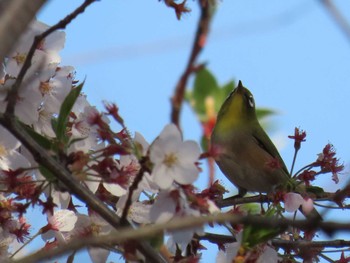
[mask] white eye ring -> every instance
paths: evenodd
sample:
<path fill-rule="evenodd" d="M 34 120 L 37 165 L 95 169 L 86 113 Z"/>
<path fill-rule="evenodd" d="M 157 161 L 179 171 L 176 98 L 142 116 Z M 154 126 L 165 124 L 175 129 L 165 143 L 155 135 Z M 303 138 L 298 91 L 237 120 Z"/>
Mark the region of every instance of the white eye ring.
<path fill-rule="evenodd" d="M 252 95 L 250 95 L 248 100 L 249 102 L 249 104 L 253 109 L 254 105 L 254 99 Z"/>

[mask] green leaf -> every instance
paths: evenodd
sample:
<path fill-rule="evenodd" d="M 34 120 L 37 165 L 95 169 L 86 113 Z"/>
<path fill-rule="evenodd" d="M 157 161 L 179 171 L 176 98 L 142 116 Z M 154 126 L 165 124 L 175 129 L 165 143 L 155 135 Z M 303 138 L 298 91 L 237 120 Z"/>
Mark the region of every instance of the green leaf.
<path fill-rule="evenodd" d="M 58 141 L 62 141 L 66 134 L 65 133 L 69 115 L 77 99 L 81 92 L 84 82 L 83 82 L 76 87 L 72 89 L 63 102 L 61 106 L 59 115 L 57 120 L 57 124 L 56 135 Z"/>
<path fill-rule="evenodd" d="M 151 246 L 156 249 L 159 250 L 164 243 L 164 233 L 160 234 L 159 234 L 155 236 L 151 237 L 148 239 L 150 243 Z"/>
<path fill-rule="evenodd" d="M 83 137 L 81 138 L 75 138 L 69 141 L 69 143 L 68 147 L 72 145 L 77 142 L 85 140 L 85 139 L 89 137 Z"/>
<path fill-rule="evenodd" d="M 32 138 L 33 139 L 42 147 L 47 150 L 51 150 L 53 147 L 53 142 L 49 139 L 42 135 L 36 132 L 34 129 L 23 123 L 19 122 L 22 127 Z"/>
<path fill-rule="evenodd" d="M 271 239 L 273 238 L 282 232 L 282 229 L 275 228 L 271 229 L 272 228 L 266 228 L 250 226 L 245 226 L 244 230 L 243 231 L 243 244 L 248 247 L 251 248 L 258 244 L 266 242 Z"/>
<path fill-rule="evenodd" d="M 50 170 L 45 167 L 41 165 L 40 164 L 39 169 L 40 173 L 50 182 L 56 181 L 56 177 L 54 176 Z"/>
<path fill-rule="evenodd" d="M 265 108 L 260 108 L 256 109 L 257 118 L 260 120 L 261 119 L 270 115 L 276 114 L 275 113 L 275 111 Z"/>
<path fill-rule="evenodd" d="M 215 93 L 219 92 L 219 87 L 215 78 L 207 69 L 203 69 L 198 71 L 194 82 L 194 87 L 192 91 L 187 93 L 186 96 L 187 99 L 190 103 L 192 107 L 201 120 L 205 116 L 206 112 L 205 105 L 205 101 L 208 96 L 214 96 Z"/>
<path fill-rule="evenodd" d="M 324 193 L 325 193 L 323 188 L 316 186 L 307 186 L 306 188 L 306 192 L 315 194 L 318 197 L 322 197 Z"/>
<path fill-rule="evenodd" d="M 267 228 L 248 225 L 246 227 L 245 225 L 243 232 L 242 243 L 246 246 L 250 248 L 253 247 L 258 244 L 263 243 L 271 239 L 280 234 L 283 230 L 282 228 Z M 270 208 L 265 214 L 263 217 L 268 218 L 277 218 L 276 216 L 277 212 L 275 208 Z"/>
<path fill-rule="evenodd" d="M 212 94 L 215 91 L 219 89 L 219 88 L 218 84 L 213 74 L 208 70 L 204 68 L 204 69 L 201 70 L 197 72 L 196 77 L 194 83 L 193 94 L 194 98 L 198 99 L 203 101 L 207 96 Z"/>

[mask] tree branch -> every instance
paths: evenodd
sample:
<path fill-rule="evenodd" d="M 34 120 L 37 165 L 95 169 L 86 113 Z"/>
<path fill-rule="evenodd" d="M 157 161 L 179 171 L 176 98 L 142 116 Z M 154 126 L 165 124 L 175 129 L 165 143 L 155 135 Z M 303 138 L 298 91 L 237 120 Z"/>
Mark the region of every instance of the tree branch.
<path fill-rule="evenodd" d="M 209 26 L 211 21 L 212 13 L 212 6 L 211 1 L 203 0 L 198 0 L 201 11 L 201 15 L 199 20 L 195 37 L 191 53 L 186 67 L 175 88 L 174 94 L 171 100 L 172 104 L 171 121 L 173 123 L 179 127 L 179 117 L 181 109 L 187 83 L 189 77 L 193 72 L 195 68 L 195 63 L 196 59 L 204 47 L 207 37 L 209 30 Z"/>
<path fill-rule="evenodd" d="M 0 62 L 2 62 L 7 54 L 11 52 L 11 50 L 17 42 L 19 38 L 26 29 L 28 25 L 32 20 L 38 11 L 46 2 L 46 0 L 33 0 L 29 1 L 25 0 L 12 0 L 8 1 L 2 1 L 0 7 L 1 7 L 0 26 L 0 37 L 1 41 L 0 50 Z M 16 21 L 14 24 L 14 17 Z"/>
<path fill-rule="evenodd" d="M 90 246 L 100 247 L 106 245 L 111 246 L 131 240 L 137 240 L 146 239 L 154 236 L 163 234 L 166 231 L 171 231 L 191 228 L 201 226 L 207 223 L 222 223 L 229 222 L 233 224 L 253 225 L 258 227 L 286 229 L 292 227 L 304 230 L 312 230 L 319 229 L 324 231 L 327 233 L 333 233 L 337 231 L 350 231 L 350 224 L 346 223 L 326 222 L 318 222 L 318 224 L 308 220 L 293 220 L 278 218 L 265 217 L 248 215 L 244 216 L 225 213 L 220 213 L 220 214 L 198 217 L 190 216 L 173 219 L 169 222 L 162 224 L 151 225 L 136 229 L 128 228 L 121 230 L 118 235 L 114 234 L 103 236 L 73 240 L 68 243 L 48 251 L 40 251 L 22 259 L 13 261 L 13 263 L 38 262 L 45 259 L 62 255 L 71 251 L 77 251 L 85 247 Z M 329 246 L 337 246 L 344 242 L 343 245 L 350 241 L 324 241 L 328 242 Z M 306 246 L 307 242 L 295 242 L 295 244 L 290 246 Z M 322 247 L 327 243 L 316 242 L 316 246 Z M 282 242 L 276 242 L 282 247 L 286 246 L 289 244 Z"/>

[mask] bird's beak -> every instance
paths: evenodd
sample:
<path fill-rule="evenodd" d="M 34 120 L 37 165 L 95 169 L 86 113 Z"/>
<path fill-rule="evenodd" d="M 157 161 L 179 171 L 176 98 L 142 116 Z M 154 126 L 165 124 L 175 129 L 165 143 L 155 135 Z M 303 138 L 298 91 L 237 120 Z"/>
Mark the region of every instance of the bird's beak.
<path fill-rule="evenodd" d="M 241 80 L 239 80 L 238 85 L 236 89 L 236 92 L 241 93 L 242 93 L 243 89 L 244 88 L 242 83 Z"/>

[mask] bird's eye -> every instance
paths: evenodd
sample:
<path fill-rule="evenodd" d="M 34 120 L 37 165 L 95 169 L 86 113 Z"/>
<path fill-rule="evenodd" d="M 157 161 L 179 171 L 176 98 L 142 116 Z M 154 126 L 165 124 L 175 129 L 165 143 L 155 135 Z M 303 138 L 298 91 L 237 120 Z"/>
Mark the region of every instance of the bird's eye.
<path fill-rule="evenodd" d="M 252 95 L 249 95 L 248 97 L 248 101 L 251 108 L 255 107 L 254 106 L 254 99 Z"/>

